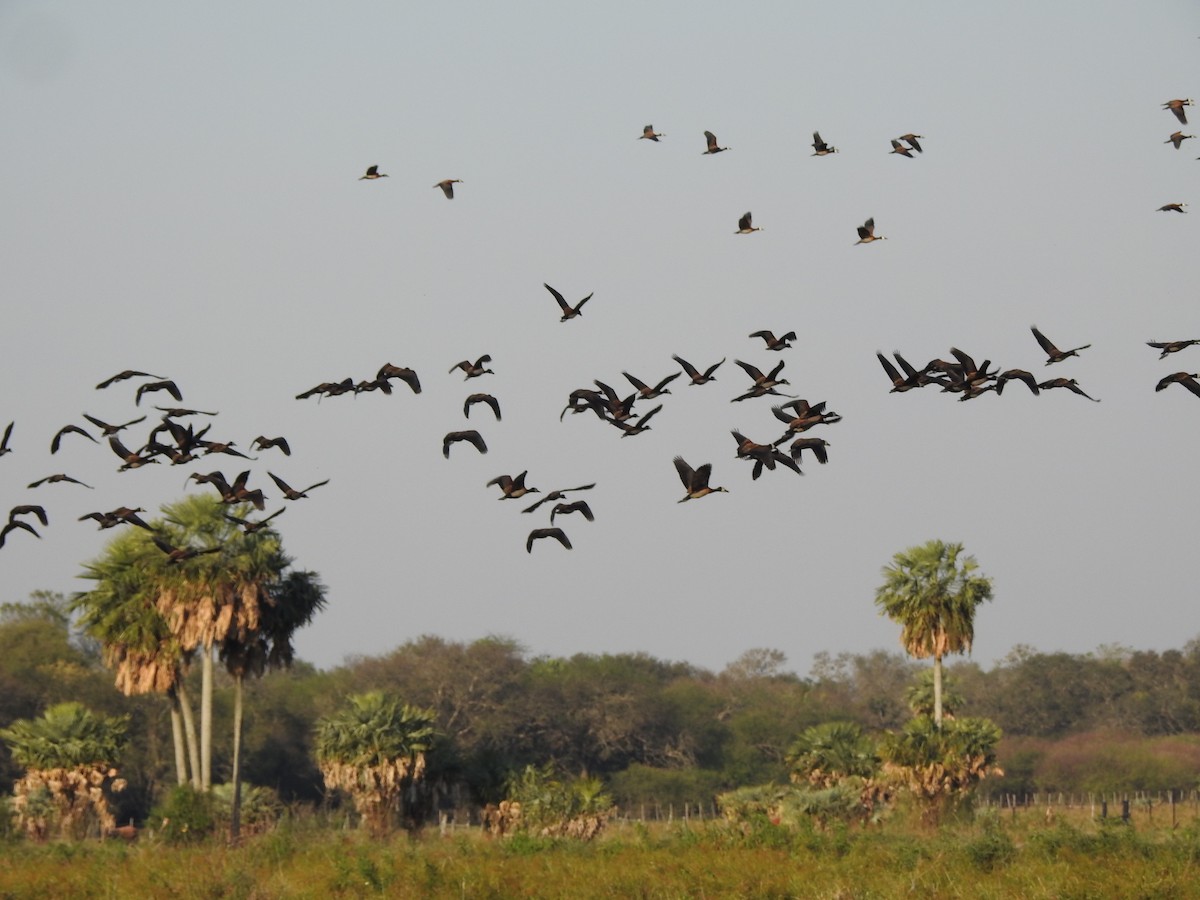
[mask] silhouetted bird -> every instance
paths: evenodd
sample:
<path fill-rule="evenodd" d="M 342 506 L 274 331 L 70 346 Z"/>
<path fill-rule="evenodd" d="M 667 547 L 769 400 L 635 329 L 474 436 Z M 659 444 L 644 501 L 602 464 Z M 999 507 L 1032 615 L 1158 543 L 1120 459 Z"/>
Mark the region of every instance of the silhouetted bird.
<path fill-rule="evenodd" d="M 644 126 L 642 134 L 637 139 L 647 139 L 658 143 L 659 138 L 667 135 L 655 132 L 653 126 L 648 124 Z"/>
<path fill-rule="evenodd" d="M 789 446 L 789 453 L 793 459 L 800 462 L 802 450 L 809 450 L 817 459 L 819 463 L 823 465 L 827 463 L 828 459 L 827 449 L 829 442 L 821 438 L 815 437 L 799 437 Z"/>
<path fill-rule="evenodd" d="M 166 391 L 178 402 L 182 402 L 182 396 L 174 381 L 168 380 L 161 380 L 163 381 L 149 382 L 145 383 L 139 386 L 136 393 L 135 401 L 135 405 L 140 405 L 140 400 L 145 393 L 160 391 Z"/>
<path fill-rule="evenodd" d="M 268 472 L 269 476 L 283 493 L 286 499 L 294 501 L 307 497 L 307 492 L 329 483 L 330 479 L 326 479 L 320 482 L 313 484 L 302 490 L 297 490 L 290 487 L 287 483 L 277 476 L 272 473 Z"/>
<path fill-rule="evenodd" d="M 1178 150 L 1184 140 L 1193 138 L 1195 136 L 1182 134 L 1181 131 L 1176 131 L 1163 143 L 1171 143 Z"/>
<path fill-rule="evenodd" d="M 17 529 L 22 529 L 32 534 L 36 537 L 40 539 L 41 535 L 30 525 L 24 521 L 19 519 L 9 521 L 0 531 L 0 547 L 4 546 L 8 534 Z"/>
<path fill-rule="evenodd" d="M 685 497 L 677 502 L 681 503 L 693 499 L 698 499 L 715 492 L 729 492 L 723 487 L 710 487 L 709 482 L 711 477 L 712 463 L 705 463 L 694 470 L 680 455 L 673 458 L 675 468 L 686 491 Z"/>
<path fill-rule="evenodd" d="M 1039 383 L 1038 387 L 1042 390 L 1047 390 L 1055 388 L 1064 388 L 1095 402 L 1101 402 L 1095 398 L 1092 398 L 1079 387 L 1075 379 L 1058 378 Z"/>
<path fill-rule="evenodd" d="M 924 152 L 918 141 L 919 139 L 923 139 L 923 136 L 910 133 L 899 136 L 898 140 L 904 141 L 908 143 L 912 149 L 916 150 L 919 154 Z"/>
<path fill-rule="evenodd" d="M 707 148 L 702 155 L 714 154 L 725 151 L 730 148 L 718 146 L 718 141 L 715 135 L 709 131 L 705 131 L 704 135 L 707 144 Z"/>
<path fill-rule="evenodd" d="M 1200 378 L 1200 373 L 1196 373 L 1176 372 L 1161 379 L 1157 384 L 1155 388 L 1156 392 L 1161 391 L 1173 383 L 1178 383 L 1194 394 L 1200 397 L 1200 383 L 1195 379 Z"/>
<path fill-rule="evenodd" d="M 908 158 L 913 158 L 912 153 L 913 148 L 904 146 L 896 139 L 891 140 L 892 149 L 890 153 L 904 156 Z"/>
<path fill-rule="evenodd" d="M 492 410 L 497 421 L 501 421 L 501 412 L 498 400 L 493 395 L 485 393 L 472 393 L 465 399 L 463 407 L 464 416 L 470 418 L 470 408 L 477 403 L 483 403 L 489 406 Z"/>
<path fill-rule="evenodd" d="M 997 394 L 1002 394 L 1005 384 L 1009 381 L 1014 380 L 1018 380 L 1024 383 L 1035 396 L 1039 393 L 1039 387 L 1035 376 L 1030 371 L 1014 368 L 1002 372 L 997 378 L 995 385 L 995 390 Z"/>
<path fill-rule="evenodd" d="M 410 368 L 396 366 L 390 363 L 385 363 L 377 372 L 376 380 L 383 380 L 398 379 L 405 382 L 415 394 L 420 394 L 422 390 L 417 373 Z"/>
<path fill-rule="evenodd" d="M 70 424 L 60 429 L 51 440 L 50 451 L 52 455 L 58 452 L 62 439 L 66 434 L 73 433 L 77 433 L 87 438 L 94 443 L 99 442 L 85 430 L 75 424 Z"/>
<path fill-rule="evenodd" d="M 141 508 L 130 508 L 121 506 L 114 510 L 106 512 L 91 512 L 79 517 L 78 521 L 84 521 L 88 519 L 92 519 L 98 522 L 101 529 L 107 529 L 122 524 L 129 524 L 153 532 L 154 529 L 136 514 L 146 511 Z"/>
<path fill-rule="evenodd" d="M 447 433 L 443 439 L 443 454 L 445 458 L 449 459 L 450 455 L 450 448 L 453 443 L 464 441 L 471 443 L 481 454 L 485 454 L 489 451 L 483 438 L 478 431 L 472 430 L 458 431 Z"/>
<path fill-rule="evenodd" d="M 533 512 L 545 503 L 565 499 L 568 494 L 573 492 L 593 489 L 596 485 L 592 483 L 586 485 L 565 489 L 556 489 L 549 492 L 532 505 L 522 510 L 522 513 L 529 513 Z"/>
<path fill-rule="evenodd" d="M 270 521 L 286 511 L 286 507 L 284 507 L 261 520 L 253 521 L 227 514 L 223 514 L 225 519 L 240 526 L 244 533 L 251 534 L 268 527 Z"/>
<path fill-rule="evenodd" d="M 260 435 L 254 439 L 252 443 L 253 449 L 261 451 L 274 447 L 278 448 L 286 456 L 291 456 L 290 446 L 286 438 L 282 437 L 269 438 Z"/>
<path fill-rule="evenodd" d="M 751 480 L 757 480 L 761 475 L 764 468 L 771 471 L 775 470 L 777 464 L 782 464 L 798 474 L 804 475 L 795 461 L 779 452 L 773 444 L 759 444 L 746 437 L 738 430 L 734 429 L 730 432 L 738 443 L 738 447 L 735 457 L 754 461 Z"/>
<path fill-rule="evenodd" d="M 9 446 L 9 442 L 14 426 L 14 422 L 11 420 L 4 430 L 3 436 L 0 440 L 0 456 L 13 452 Z"/>
<path fill-rule="evenodd" d="M 104 389 L 114 383 L 136 377 L 146 377 L 160 379 L 164 377 L 141 371 L 131 370 L 125 370 L 96 385 L 96 389 Z"/>
<path fill-rule="evenodd" d="M 152 539 L 156 546 L 167 555 L 169 564 L 179 563 L 196 557 L 221 551 L 222 547 L 218 546 L 202 549 L 190 548 L 176 548 L 168 542 L 156 536 Z"/>
<path fill-rule="evenodd" d="M 435 188 L 440 188 L 443 192 L 447 199 L 454 199 L 454 189 L 453 185 L 457 183 L 462 183 L 462 179 L 445 179 L 432 186 Z"/>
<path fill-rule="evenodd" d="M 23 515 L 33 515 L 37 517 L 43 526 L 49 526 L 48 518 L 44 508 L 39 505 L 26 504 L 14 506 L 10 509 L 9 516 L 9 522 L 13 521 L 17 517 Z"/>
<path fill-rule="evenodd" d="M 148 417 L 144 416 L 119 425 L 114 425 L 110 424 L 84 413 L 83 417 L 97 427 L 101 429 L 102 436 L 111 436 L 132 425 L 143 421 Z"/>
<path fill-rule="evenodd" d="M 122 444 L 118 437 L 114 435 L 109 438 L 110 447 L 115 454 L 124 461 L 120 469 L 121 471 L 138 468 L 147 464 L 158 463 L 158 460 L 149 455 L 144 455 L 131 451 Z"/>
<path fill-rule="evenodd" d="M 569 305 L 561 293 L 549 285 L 544 283 L 544 287 L 552 294 L 562 311 L 560 322 L 565 322 L 573 318 L 581 315 L 581 309 L 584 304 L 590 300 L 594 292 L 589 294 L 581 300 L 573 308 Z"/>
<path fill-rule="evenodd" d="M 535 529 L 528 534 L 526 545 L 527 553 L 531 553 L 533 544 L 537 540 L 544 538 L 553 538 L 559 541 L 565 548 L 569 550 L 573 549 L 570 540 L 561 528 L 555 527 Z"/>
<path fill-rule="evenodd" d="M 628 421 L 615 419 L 609 419 L 609 423 L 623 431 L 621 438 L 638 435 L 646 431 L 651 429 L 649 423 L 654 416 L 662 409 L 662 405 L 660 404 L 643 415 L 638 419 L 636 423 Z"/>
<path fill-rule="evenodd" d="M 752 226 L 752 212 L 747 212 L 742 215 L 738 221 L 738 228 L 735 234 L 747 234 L 764 229 Z"/>
<path fill-rule="evenodd" d="M 1188 204 L 1181 202 L 1177 202 L 1173 203 L 1169 203 L 1159 207 L 1157 211 L 1172 211 L 1186 214 L 1186 210 L 1183 208 Z"/>
<path fill-rule="evenodd" d="M 1061 351 L 1048 339 L 1039 330 L 1036 326 L 1032 326 L 1031 330 L 1035 338 L 1046 353 L 1048 357 L 1046 364 L 1047 365 L 1063 361 L 1068 358 L 1074 356 L 1078 356 L 1078 351 L 1089 348 L 1090 344 L 1081 346 L 1068 351 Z"/>
<path fill-rule="evenodd" d="M 594 522 L 594 515 L 586 501 L 581 500 L 570 503 L 559 503 L 552 508 L 550 520 L 553 525 L 556 516 L 561 514 L 564 515 L 576 512 L 581 513 L 587 521 Z"/>
<path fill-rule="evenodd" d="M 67 482 L 81 485 L 92 490 L 92 486 L 86 484 L 78 480 L 63 473 L 57 473 L 43 478 L 29 484 L 27 487 L 31 489 L 47 483 Z"/>
<path fill-rule="evenodd" d="M 877 351 L 876 356 L 891 381 L 893 385 L 891 392 L 904 392 L 924 386 L 927 382 L 922 379 L 922 373 L 914 371 L 913 373 L 902 375 L 892 363 L 882 353 Z"/>
<path fill-rule="evenodd" d="M 373 165 L 368 167 L 365 174 L 357 180 L 377 180 L 375 179 L 390 177 L 386 174 L 378 172 L 378 165 Z"/>
<path fill-rule="evenodd" d="M 735 359 L 735 363 L 740 367 L 752 378 L 754 383 L 750 391 L 734 398 L 731 402 L 735 402 L 750 398 L 770 394 L 781 395 L 775 388 L 780 385 L 786 385 L 791 382 L 778 376 L 787 362 L 781 359 L 769 373 L 765 375 L 756 367 L 743 361 Z"/>
<path fill-rule="evenodd" d="M 219 413 L 178 407 L 162 407 L 154 406 L 155 409 L 164 413 L 164 418 L 181 418 L 196 415 L 216 416 Z"/>

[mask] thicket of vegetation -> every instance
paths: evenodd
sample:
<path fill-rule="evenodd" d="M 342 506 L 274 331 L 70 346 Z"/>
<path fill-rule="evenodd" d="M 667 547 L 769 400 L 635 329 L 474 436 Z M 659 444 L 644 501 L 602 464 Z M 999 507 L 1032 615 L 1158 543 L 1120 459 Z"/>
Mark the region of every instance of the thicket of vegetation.
<path fill-rule="evenodd" d="M 272 790 L 282 804 L 322 804 L 326 796 L 316 753 L 316 722 L 341 712 L 350 696 L 378 690 L 435 715 L 437 733 L 424 755 L 425 813 L 497 803 L 505 796 L 506 779 L 532 765 L 596 779 L 624 809 L 710 802 L 719 793 L 751 785 L 788 784 L 792 746 L 807 729 L 836 721 L 851 723 L 873 738 L 903 729 L 929 688 L 929 667 L 896 653 L 821 655 L 806 677 L 789 671 L 779 651 L 749 650 L 719 673 L 639 654 L 530 657 L 514 639 L 488 638 L 464 644 L 427 636 L 405 642 L 389 654 L 353 659 L 329 671 L 302 663 L 246 682 L 242 771 L 245 782 Z M 1040 652 L 1020 646 L 988 671 L 971 661 L 947 664 L 944 702 L 948 716 L 988 718 L 1003 730 L 997 761 L 1006 775 L 981 782 L 983 794 L 1042 791 L 1085 792 L 1195 788 L 1200 767 L 1200 641 L 1176 650 L 1140 653 L 1112 646 L 1087 655 Z M 117 823 L 143 822 L 176 782 L 169 703 L 160 695 L 125 696 L 113 687 L 113 672 L 103 666 L 100 647 L 73 630 L 65 598 L 44 594 L 0 608 L 0 729 L 20 719 L 37 719 L 55 704 L 75 700 L 95 714 L 125 721 L 125 742 L 117 764 L 127 788 L 113 795 Z M 234 679 L 219 669 L 215 674 L 213 733 L 232 733 Z M 0 742 L 0 790 L 9 794 L 25 770 Z M 227 782 L 233 761 L 228 739 L 213 746 L 213 782 Z M 199 671 L 187 674 L 192 695 L 199 695 Z"/>

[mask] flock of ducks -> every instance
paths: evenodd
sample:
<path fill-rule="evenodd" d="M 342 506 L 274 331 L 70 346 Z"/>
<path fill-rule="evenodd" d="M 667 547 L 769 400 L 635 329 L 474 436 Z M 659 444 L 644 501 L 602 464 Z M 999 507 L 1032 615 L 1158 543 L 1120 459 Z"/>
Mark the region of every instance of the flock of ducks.
<path fill-rule="evenodd" d="M 83 412 L 84 424 L 72 422 L 61 427 L 50 439 L 50 456 L 54 456 L 64 449 L 64 440 L 73 435 L 99 445 L 104 438 L 119 462 L 118 473 L 158 464 L 187 465 L 218 454 L 257 462 L 237 448 L 234 441 L 209 438 L 212 422 L 198 428 L 190 419 L 217 416 L 217 412 L 182 407 L 154 406 L 160 416 L 142 441 L 126 443 L 121 436 L 148 419 L 149 412 L 120 423 L 111 423 Z M 248 534 L 266 529 L 287 507 L 255 520 L 234 514 L 243 503 L 263 512 L 267 496 L 261 488 L 249 485 L 253 470 L 246 469 L 229 481 L 221 471 L 191 473 L 184 483 L 209 484 L 219 493 L 221 501 L 232 508 L 224 517 Z M 145 508 L 121 506 L 110 510 L 90 511 L 76 517 L 78 522 L 95 521 L 101 531 L 124 525 L 150 530 L 154 544 L 164 553 L 169 564 L 220 551 L 221 545 L 206 547 L 175 547 L 140 516 Z M 152 379 L 139 383 L 134 393 L 134 406 L 139 407 L 144 396 L 164 391 L 179 404 L 183 402 L 182 392 L 174 381 L 140 370 L 124 370 L 95 385 L 98 391 L 131 379 Z M 30 516 L 46 529 L 51 521 L 44 505 L 20 504 L 10 508 L 7 524 L 0 530 L 0 548 L 15 531 L 24 531 L 40 539 L 42 534 L 31 524 Z M 93 491 L 95 487 L 62 471 L 39 478 L 27 485 L 28 491 L 55 484 L 69 484 Z M 250 442 L 252 451 L 276 450 L 287 458 L 293 453 L 286 437 L 258 435 Z M 273 472 L 266 473 L 287 501 L 306 499 L 309 492 L 330 482 L 328 478 L 298 491 Z M 10 445 L 15 423 L 9 423 L 0 442 L 0 457 L 14 451 Z M 377 377 L 386 383 L 388 378 L 407 380 L 403 373 L 385 365 Z M 329 385 L 328 393 L 338 393 L 339 387 Z M 414 375 L 413 390 L 420 391 Z"/>

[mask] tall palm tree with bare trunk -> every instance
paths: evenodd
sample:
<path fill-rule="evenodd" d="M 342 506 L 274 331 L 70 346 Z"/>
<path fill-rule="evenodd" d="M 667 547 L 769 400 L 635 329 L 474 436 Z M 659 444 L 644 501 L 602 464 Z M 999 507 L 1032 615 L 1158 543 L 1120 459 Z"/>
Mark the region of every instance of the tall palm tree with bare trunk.
<path fill-rule="evenodd" d="M 976 558 L 964 554 L 962 544 L 932 540 L 924 544 L 896 553 L 891 564 L 883 568 L 884 583 L 877 589 L 875 601 L 882 613 L 902 625 L 901 642 L 909 654 L 916 658 L 933 658 L 933 720 L 936 728 L 941 728 L 943 716 L 942 681 L 942 659 L 948 653 L 969 652 L 973 643 L 975 611 L 980 604 L 992 598 L 992 583 L 989 577 L 979 574 Z"/>

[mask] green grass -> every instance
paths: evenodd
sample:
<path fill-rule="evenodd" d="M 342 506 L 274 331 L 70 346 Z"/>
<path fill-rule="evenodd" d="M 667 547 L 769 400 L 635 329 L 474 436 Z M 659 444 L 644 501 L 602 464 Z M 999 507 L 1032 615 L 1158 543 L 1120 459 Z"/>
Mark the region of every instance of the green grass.
<path fill-rule="evenodd" d="M 332 830 L 310 820 L 287 823 L 232 850 L 217 841 L 173 847 L 144 836 L 132 845 L 114 841 L 36 845 L 22 842 L 0 844 L 0 898 L 270 898 L 385 897 L 446 898 L 724 898 L 979 898 L 1200 898 L 1200 831 L 1193 822 L 1176 829 L 1092 822 L 1083 811 L 1048 823 L 1040 816 L 982 816 L 929 831 L 894 819 L 881 827 L 791 831 L 764 823 L 741 827 L 715 822 L 662 825 L 616 824 L 596 842 L 585 845 L 528 838 L 492 841 L 473 829 L 442 838 L 434 829 L 415 839 L 402 835 L 375 842 L 362 833 Z"/>

